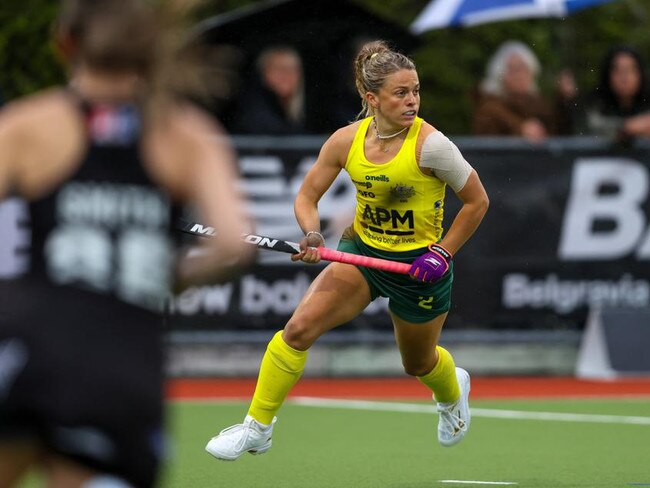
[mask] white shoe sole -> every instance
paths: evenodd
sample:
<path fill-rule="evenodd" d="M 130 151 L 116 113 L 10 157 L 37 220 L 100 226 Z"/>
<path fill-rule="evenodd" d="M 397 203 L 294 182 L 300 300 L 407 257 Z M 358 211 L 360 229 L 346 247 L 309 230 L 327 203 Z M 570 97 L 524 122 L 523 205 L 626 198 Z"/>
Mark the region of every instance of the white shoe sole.
<path fill-rule="evenodd" d="M 245 451 L 238 455 L 232 456 L 227 455 L 220 452 L 214 449 L 212 449 L 209 442 L 206 446 L 205 450 L 211 455 L 217 459 L 224 461 L 234 461 L 238 459 L 246 452 L 247 452 L 253 455 L 258 455 L 263 454 L 269 450 L 272 445 L 272 441 L 270 440 L 261 446 L 247 451 Z"/>

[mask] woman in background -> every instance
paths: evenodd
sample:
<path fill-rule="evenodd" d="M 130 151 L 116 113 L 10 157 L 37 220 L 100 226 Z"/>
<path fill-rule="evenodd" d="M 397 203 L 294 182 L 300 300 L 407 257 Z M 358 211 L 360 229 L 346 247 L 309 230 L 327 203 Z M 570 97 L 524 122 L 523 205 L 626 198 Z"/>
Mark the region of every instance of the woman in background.
<path fill-rule="evenodd" d="M 303 74 L 302 61 L 298 52 L 291 47 L 279 45 L 266 48 L 258 57 L 256 67 L 258 76 L 241 97 L 240 104 L 235 115 L 232 130 L 238 134 L 293 135 L 307 133 Z"/>
<path fill-rule="evenodd" d="M 625 140 L 635 137 L 650 137 L 650 94 L 647 75 L 644 63 L 638 51 L 631 46 L 617 46 L 610 50 L 603 61 L 599 84 L 586 103 L 586 131 L 590 134 L 617 138 L 621 140 Z"/>

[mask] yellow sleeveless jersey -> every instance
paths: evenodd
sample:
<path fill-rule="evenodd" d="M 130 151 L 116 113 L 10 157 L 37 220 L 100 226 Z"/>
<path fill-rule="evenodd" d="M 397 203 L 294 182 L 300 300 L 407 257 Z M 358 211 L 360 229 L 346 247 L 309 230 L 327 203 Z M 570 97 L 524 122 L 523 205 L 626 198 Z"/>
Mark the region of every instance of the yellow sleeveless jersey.
<path fill-rule="evenodd" d="M 439 240 L 442 234 L 442 226 L 444 207 L 445 183 L 437 178 L 423 174 L 419 168 L 416 159 L 416 144 L 423 120 L 417 116 L 410 128 L 400 150 L 392 160 L 382 164 L 374 164 L 366 159 L 364 151 L 364 139 L 373 117 L 362 119 L 357 131 L 348 155 L 345 167 L 357 189 L 356 213 L 353 226 L 356 232 L 363 242 L 372 247 L 388 251 L 407 251 L 424 247 Z"/>

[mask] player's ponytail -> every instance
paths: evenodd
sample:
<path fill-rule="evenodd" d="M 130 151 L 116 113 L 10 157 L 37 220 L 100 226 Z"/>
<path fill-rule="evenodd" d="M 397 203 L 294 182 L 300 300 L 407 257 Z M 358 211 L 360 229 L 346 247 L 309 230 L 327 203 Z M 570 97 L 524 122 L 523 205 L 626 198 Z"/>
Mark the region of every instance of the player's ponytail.
<path fill-rule="evenodd" d="M 374 115 L 374 111 L 372 107 L 368 105 L 365 95 L 369 92 L 377 93 L 382 86 L 387 76 L 402 69 L 415 70 L 414 62 L 404 55 L 391 50 L 386 42 L 381 40 L 377 40 L 364 44 L 356 57 L 354 65 L 355 81 L 355 85 L 362 100 L 362 111 L 358 114 L 357 119 Z"/>

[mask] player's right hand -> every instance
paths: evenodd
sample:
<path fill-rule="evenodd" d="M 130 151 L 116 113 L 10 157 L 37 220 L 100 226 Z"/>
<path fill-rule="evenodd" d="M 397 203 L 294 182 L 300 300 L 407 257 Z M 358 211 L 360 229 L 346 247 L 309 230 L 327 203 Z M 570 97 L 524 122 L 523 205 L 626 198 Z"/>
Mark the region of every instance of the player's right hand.
<path fill-rule="evenodd" d="M 324 245 L 324 241 L 319 233 L 311 233 L 301 239 L 300 244 L 300 252 L 291 256 L 291 261 L 301 261 L 312 264 L 318 263 L 321 259 L 320 253 L 317 248 Z"/>

